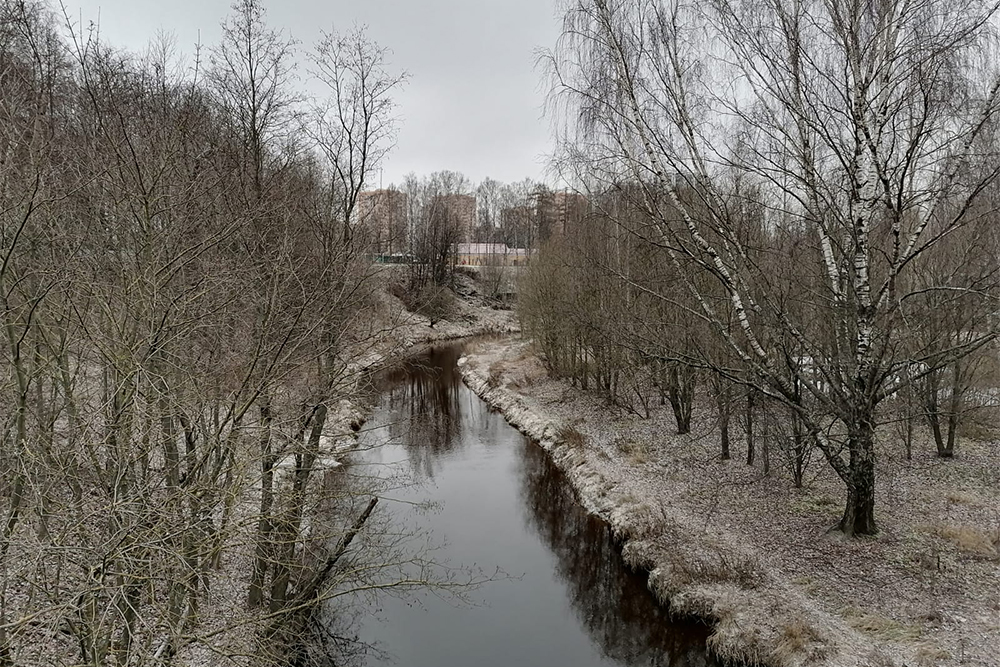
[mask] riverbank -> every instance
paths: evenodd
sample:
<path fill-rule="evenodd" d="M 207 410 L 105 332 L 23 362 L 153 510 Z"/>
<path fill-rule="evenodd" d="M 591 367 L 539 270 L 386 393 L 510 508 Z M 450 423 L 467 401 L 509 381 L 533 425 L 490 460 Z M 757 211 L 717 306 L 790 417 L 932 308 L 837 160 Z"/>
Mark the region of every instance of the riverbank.
<path fill-rule="evenodd" d="M 305 494 L 315 500 L 309 504 L 314 513 L 319 510 L 326 473 L 338 467 L 345 453 L 356 447 L 358 436 L 373 408 L 376 394 L 372 380 L 379 372 L 393 368 L 424 346 L 452 340 L 494 334 L 514 334 L 520 329 L 512 312 L 490 308 L 471 299 L 456 299 L 450 316 L 431 325 L 428 317 L 408 311 L 388 289 L 381 289 L 374 296 L 374 302 L 363 320 L 352 323 L 355 329 L 348 363 L 330 409 L 320 441 L 320 450 Z M 259 474 L 233 503 L 229 527 L 218 568 L 212 572 L 212 582 L 200 609 L 201 624 L 196 633 L 178 652 L 174 663 L 187 667 L 209 667 L 218 663 L 219 655 L 246 656 L 259 654 L 258 638 L 262 629 L 272 620 L 268 611 L 247 609 L 246 598 L 253 567 L 259 516 L 260 480 Z M 295 469 L 295 456 L 290 454 L 275 465 L 275 487 L 279 495 L 289 493 Z M 334 527 L 313 530 L 314 515 L 306 515 L 302 529 L 310 543 L 309 551 L 321 554 L 326 546 L 326 536 Z M 339 517 L 349 526 L 354 516 Z"/>
<path fill-rule="evenodd" d="M 822 462 L 813 461 L 806 490 L 795 490 L 778 474 L 768 477 L 738 461 L 719 461 L 714 416 L 702 405 L 691 435 L 676 436 L 669 408 L 654 410 L 648 420 L 616 411 L 599 398 L 550 377 L 527 343 L 510 339 L 473 350 L 460 362 L 465 383 L 523 432 L 540 442 L 571 480 L 585 505 L 608 521 L 622 539 L 627 563 L 649 572 L 649 587 L 674 613 L 710 619 L 716 626 L 710 644 L 719 657 L 744 663 L 775 666 L 995 665 L 1000 651 L 1000 569 L 987 531 L 1000 515 L 996 479 L 1000 467 L 995 448 L 964 442 L 960 460 L 940 462 L 927 455 L 908 463 L 882 452 L 879 505 L 882 534 L 875 540 L 842 541 L 825 534 L 840 510 L 840 489 Z M 739 459 L 739 441 L 734 439 L 734 456 Z"/>
<path fill-rule="evenodd" d="M 482 344 L 482 340 L 438 344 L 410 358 L 405 367 L 382 378 L 378 404 L 370 417 L 350 465 L 354 479 L 383 478 L 393 487 L 380 504 L 382 518 L 398 528 L 387 533 L 371 526 L 352 555 L 353 567 L 386 559 L 386 547 L 379 535 L 394 543 L 405 538 L 413 555 L 433 543 L 433 551 L 418 569 L 435 578 L 481 578 L 483 584 L 461 589 L 461 599 L 427 586 L 403 594 L 363 595 L 334 609 L 358 620 L 351 632 L 378 649 L 364 662 L 371 667 L 404 664 L 408 667 L 544 665 L 571 665 L 575 667 L 644 667 L 664 665 L 709 667 L 705 644 L 709 629 L 702 623 L 674 622 L 646 588 L 646 577 L 627 568 L 606 524 L 580 506 L 572 487 L 546 452 L 521 434 L 464 385 L 455 365 L 466 345 Z"/>

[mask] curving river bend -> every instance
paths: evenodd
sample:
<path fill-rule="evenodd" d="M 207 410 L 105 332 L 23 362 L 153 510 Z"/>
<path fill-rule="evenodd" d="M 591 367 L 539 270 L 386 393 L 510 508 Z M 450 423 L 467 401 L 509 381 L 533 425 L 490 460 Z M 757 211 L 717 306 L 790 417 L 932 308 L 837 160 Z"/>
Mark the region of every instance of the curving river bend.
<path fill-rule="evenodd" d="M 462 383 L 456 364 L 464 346 L 460 343 L 430 349 L 384 379 L 381 399 L 361 437 L 359 451 L 347 468 L 355 480 L 379 481 L 382 499 L 378 527 L 363 532 L 378 535 L 361 548 L 379 565 L 371 569 L 371 589 L 387 589 L 352 594 L 351 632 L 358 646 L 374 646 L 356 653 L 352 661 L 362 665 L 396 665 L 412 667 L 611 666 L 653 666 L 700 667 L 715 665 L 704 646 L 709 629 L 701 624 L 671 621 L 646 588 L 645 575 L 632 573 L 623 562 L 606 524 L 582 510 L 565 478 L 540 447 L 515 430 Z M 470 575 L 458 566 L 478 566 L 490 580 L 471 591 L 447 585 Z M 442 581 L 442 587 L 418 593 L 386 583 L 401 579 Z M 344 617 L 342 599 L 337 618 Z"/>

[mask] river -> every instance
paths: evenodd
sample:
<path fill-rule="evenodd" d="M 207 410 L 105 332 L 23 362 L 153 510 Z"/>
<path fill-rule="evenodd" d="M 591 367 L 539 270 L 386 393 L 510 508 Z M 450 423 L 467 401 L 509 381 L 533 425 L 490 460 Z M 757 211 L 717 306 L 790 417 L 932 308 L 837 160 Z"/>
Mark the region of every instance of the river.
<path fill-rule="evenodd" d="M 339 597 L 334 613 L 341 622 L 350 617 L 349 633 L 341 626 L 338 635 L 350 637 L 356 664 L 415 667 L 610 666 L 652 666 L 701 667 L 715 665 L 706 650 L 707 627 L 698 623 L 672 621 L 646 588 L 646 576 L 628 570 L 606 524 L 582 510 L 565 478 L 541 448 L 510 426 L 462 383 L 456 364 L 463 348 L 460 343 L 430 349 L 384 379 L 380 401 L 360 439 L 359 450 L 346 468 L 355 480 L 379 481 L 379 520 L 365 527 L 356 567 L 372 590 L 351 593 L 349 606 Z M 471 589 L 459 585 L 470 577 L 488 580 Z M 424 580 L 439 584 L 429 588 L 419 584 Z"/>

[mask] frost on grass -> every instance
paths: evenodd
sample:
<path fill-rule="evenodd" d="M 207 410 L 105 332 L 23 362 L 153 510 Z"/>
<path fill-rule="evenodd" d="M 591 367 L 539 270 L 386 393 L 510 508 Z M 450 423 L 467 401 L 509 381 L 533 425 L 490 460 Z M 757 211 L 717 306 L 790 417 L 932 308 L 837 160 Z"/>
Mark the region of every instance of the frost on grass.
<path fill-rule="evenodd" d="M 780 471 L 764 478 L 756 468 L 718 460 L 718 439 L 710 411 L 701 406 L 702 419 L 688 436 L 676 436 L 669 409 L 654 411 L 648 419 L 619 413 L 599 398 L 549 376 L 527 342 L 511 340 L 487 342 L 475 347 L 459 362 L 466 383 L 521 431 L 538 442 L 565 472 L 587 509 L 603 517 L 623 541 L 624 558 L 632 566 L 649 572 L 649 588 L 674 614 L 699 616 L 715 624 L 710 646 L 722 657 L 754 665 L 793 666 L 996 665 L 1000 649 L 1000 562 L 997 556 L 1000 525 L 990 515 L 1000 516 L 1000 502 L 996 493 L 997 455 L 993 448 L 969 444 L 961 461 L 938 462 L 930 456 L 912 464 L 883 452 L 879 504 L 882 533 L 876 540 L 838 540 L 825 535 L 841 511 L 842 488 L 822 464 L 813 466 L 805 489 L 793 489 Z"/>

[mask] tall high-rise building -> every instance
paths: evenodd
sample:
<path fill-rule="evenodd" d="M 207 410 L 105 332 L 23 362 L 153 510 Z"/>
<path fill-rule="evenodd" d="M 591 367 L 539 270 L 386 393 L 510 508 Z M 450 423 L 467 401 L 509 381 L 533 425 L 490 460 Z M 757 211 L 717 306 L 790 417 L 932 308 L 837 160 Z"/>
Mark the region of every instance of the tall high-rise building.
<path fill-rule="evenodd" d="M 453 226 L 459 233 L 461 241 L 467 243 L 471 241 L 473 232 L 476 222 L 476 213 L 477 201 L 475 195 L 459 194 L 436 195 L 433 202 L 444 214 L 448 220 L 448 224 Z"/>
<path fill-rule="evenodd" d="M 391 188 L 360 192 L 355 213 L 356 225 L 367 233 L 375 252 L 383 254 L 404 252 L 407 245 L 407 194 Z"/>

